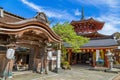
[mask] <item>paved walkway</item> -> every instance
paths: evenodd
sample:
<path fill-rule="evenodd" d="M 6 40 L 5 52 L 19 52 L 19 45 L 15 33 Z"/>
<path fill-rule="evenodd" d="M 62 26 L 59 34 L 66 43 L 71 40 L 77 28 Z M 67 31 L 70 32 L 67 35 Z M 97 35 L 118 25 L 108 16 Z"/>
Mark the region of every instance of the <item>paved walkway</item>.
<path fill-rule="evenodd" d="M 120 74 L 118 75 L 111 80 L 120 80 Z"/>
<path fill-rule="evenodd" d="M 77 65 L 74 66 L 73 65 L 71 70 L 62 70 L 62 72 L 57 74 L 52 72 L 48 72 L 50 73 L 46 75 L 47 74 L 42 74 L 32 73 L 32 72 L 22 75 L 18 75 L 14 76 L 14 80 L 111 80 L 116 76 L 119 74 L 113 73 L 109 73 L 101 71 L 95 71 L 89 70 L 90 67 L 83 66 Z M 114 79 L 115 80 L 120 80 L 120 79 Z"/>

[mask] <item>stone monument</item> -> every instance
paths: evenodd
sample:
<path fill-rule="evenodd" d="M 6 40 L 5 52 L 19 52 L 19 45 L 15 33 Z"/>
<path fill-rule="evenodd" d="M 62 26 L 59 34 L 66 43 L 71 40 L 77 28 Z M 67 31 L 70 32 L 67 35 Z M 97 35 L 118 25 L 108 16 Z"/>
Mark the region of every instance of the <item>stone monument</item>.
<path fill-rule="evenodd" d="M 105 72 L 109 72 L 116 73 L 120 72 L 120 70 L 119 70 L 115 68 L 113 68 L 113 63 L 114 59 L 113 58 L 114 54 L 111 53 L 109 49 L 106 55 L 108 59 L 109 64 L 109 68 L 105 70 Z"/>

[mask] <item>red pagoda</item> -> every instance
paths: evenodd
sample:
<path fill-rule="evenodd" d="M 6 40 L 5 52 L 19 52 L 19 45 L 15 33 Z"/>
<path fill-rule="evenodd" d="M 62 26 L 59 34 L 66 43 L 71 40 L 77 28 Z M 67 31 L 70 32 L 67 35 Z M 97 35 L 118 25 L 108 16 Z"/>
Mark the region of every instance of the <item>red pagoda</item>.
<path fill-rule="evenodd" d="M 82 46 L 81 45 L 79 54 L 77 54 L 73 52 L 72 53 L 72 49 L 68 48 L 68 60 L 70 64 L 88 64 L 94 66 L 104 66 L 108 67 L 109 66 L 108 61 L 108 59 L 106 55 L 108 50 L 110 50 L 112 53 L 118 46 L 118 44 L 114 39 L 112 35 L 105 35 L 98 32 L 100 30 L 103 28 L 105 22 L 98 21 L 92 18 L 88 19 L 84 19 L 83 9 L 82 11 L 82 15 L 81 20 L 77 21 L 74 21 L 74 20 L 70 23 L 74 28 L 75 31 L 78 35 L 83 36 L 91 39 L 90 40 L 90 41 Z M 97 62 L 101 61 L 101 63 L 99 63 Z"/>

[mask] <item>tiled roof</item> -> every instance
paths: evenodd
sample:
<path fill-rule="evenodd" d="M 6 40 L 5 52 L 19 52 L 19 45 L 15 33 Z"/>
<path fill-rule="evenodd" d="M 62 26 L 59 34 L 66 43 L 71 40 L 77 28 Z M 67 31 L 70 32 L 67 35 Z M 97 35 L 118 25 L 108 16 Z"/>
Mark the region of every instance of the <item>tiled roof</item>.
<path fill-rule="evenodd" d="M 25 18 L 21 17 L 11 13 L 4 10 L 3 13 L 4 11 L 3 15 L 5 16 L 1 17 L 0 18 L 0 22 L 5 22 L 3 23 L 10 22 L 17 22 L 23 20 L 25 20 Z"/>
<path fill-rule="evenodd" d="M 82 48 L 85 47 L 104 47 L 113 46 L 117 46 L 119 44 L 113 39 L 100 39 L 98 40 L 91 40 L 87 43 L 83 45 L 85 46 L 82 46 Z"/>
<path fill-rule="evenodd" d="M 42 20 L 39 20 L 35 18 L 29 18 L 31 19 L 26 19 L 21 21 L 15 22 L 7 22 L 7 24 L 21 24 L 32 21 L 38 21 L 43 23 L 47 25 L 50 25 L 48 23 Z"/>
<path fill-rule="evenodd" d="M 65 47 L 70 48 L 71 46 L 71 45 L 65 42 L 63 42 L 63 44 Z"/>

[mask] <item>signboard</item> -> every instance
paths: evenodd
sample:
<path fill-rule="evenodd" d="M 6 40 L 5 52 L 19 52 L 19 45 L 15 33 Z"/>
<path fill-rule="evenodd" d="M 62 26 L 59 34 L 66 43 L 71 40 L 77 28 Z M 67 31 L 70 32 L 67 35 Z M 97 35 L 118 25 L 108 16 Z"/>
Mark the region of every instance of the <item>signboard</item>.
<path fill-rule="evenodd" d="M 10 47 L 7 51 L 6 55 L 7 59 L 13 59 L 14 57 L 15 50 L 11 48 Z"/>

